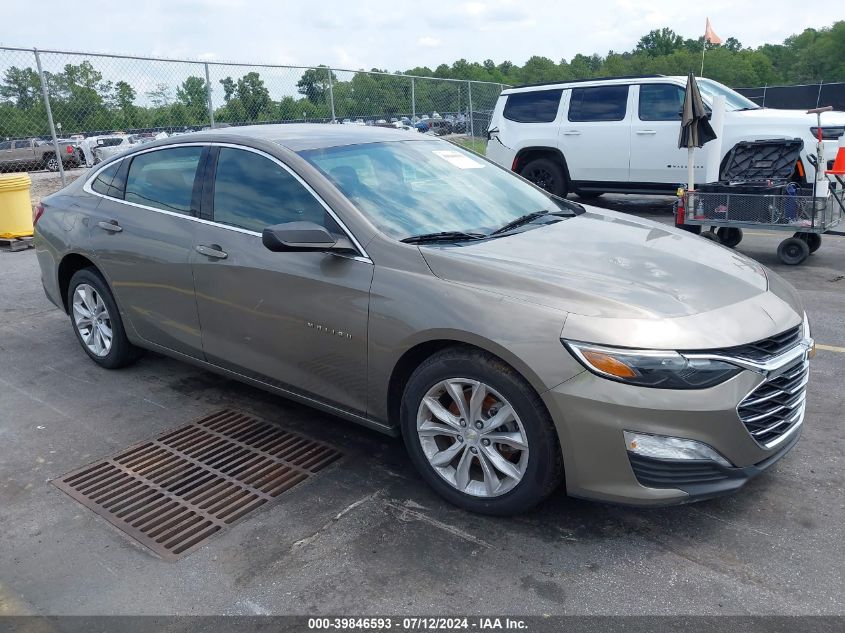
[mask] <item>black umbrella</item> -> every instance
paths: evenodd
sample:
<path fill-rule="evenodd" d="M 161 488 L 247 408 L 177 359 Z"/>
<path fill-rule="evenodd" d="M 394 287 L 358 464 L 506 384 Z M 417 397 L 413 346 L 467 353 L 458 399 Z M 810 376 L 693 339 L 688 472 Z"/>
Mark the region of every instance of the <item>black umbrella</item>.
<path fill-rule="evenodd" d="M 710 125 L 697 83 L 692 72 L 689 72 L 682 112 L 681 123 L 678 145 L 679 149 L 688 148 L 688 188 L 693 190 L 693 148 L 700 147 L 717 137 Z"/>

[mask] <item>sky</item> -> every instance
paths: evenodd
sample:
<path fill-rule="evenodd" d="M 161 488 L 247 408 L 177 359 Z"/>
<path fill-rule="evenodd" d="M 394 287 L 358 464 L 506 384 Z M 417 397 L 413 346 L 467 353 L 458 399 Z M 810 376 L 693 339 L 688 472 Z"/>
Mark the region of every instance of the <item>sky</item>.
<path fill-rule="evenodd" d="M 647 31 L 667 26 L 684 37 L 695 38 L 703 34 L 707 15 L 720 38 L 735 37 L 746 47 L 778 42 L 808 27 L 823 27 L 845 18 L 845 5 L 837 2 L 824 3 L 811 10 L 796 10 L 794 0 L 713 0 L 693 2 L 658 0 L 535 1 L 517 0 L 396 2 L 384 0 L 320 0 L 313 2 L 278 0 L 87 0 L 80 2 L 45 0 L 4 0 L 0 45 L 132 54 L 198 60 L 262 62 L 295 65 L 326 64 L 336 68 L 404 70 L 418 66 L 434 67 L 463 58 L 469 61 L 508 60 L 520 65 L 533 55 L 569 60 L 575 55 L 630 50 Z"/>

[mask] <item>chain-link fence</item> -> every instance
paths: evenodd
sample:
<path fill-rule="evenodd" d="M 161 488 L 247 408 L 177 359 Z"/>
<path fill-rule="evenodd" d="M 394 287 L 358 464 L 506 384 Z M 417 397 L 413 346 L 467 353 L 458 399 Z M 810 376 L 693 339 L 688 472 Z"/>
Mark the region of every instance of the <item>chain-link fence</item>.
<path fill-rule="evenodd" d="M 785 109 L 808 109 L 831 105 L 837 110 L 845 110 L 845 83 L 838 82 L 830 83 L 821 82 L 816 84 L 810 84 L 779 86 L 766 86 L 750 88 L 737 88 L 736 91 L 750 99 L 758 105 L 765 107 Z"/>
<path fill-rule="evenodd" d="M 51 144 L 52 151 L 78 162 L 92 164 L 109 153 L 105 148 L 137 142 L 165 133 L 172 135 L 214 126 L 298 122 L 332 122 L 363 125 L 405 125 L 440 135 L 455 134 L 481 138 L 485 135 L 497 97 L 505 86 L 493 83 L 325 68 L 176 60 L 60 51 L 0 47 L 0 167 L 62 168 L 69 160 L 47 162 L 41 159 Z"/>

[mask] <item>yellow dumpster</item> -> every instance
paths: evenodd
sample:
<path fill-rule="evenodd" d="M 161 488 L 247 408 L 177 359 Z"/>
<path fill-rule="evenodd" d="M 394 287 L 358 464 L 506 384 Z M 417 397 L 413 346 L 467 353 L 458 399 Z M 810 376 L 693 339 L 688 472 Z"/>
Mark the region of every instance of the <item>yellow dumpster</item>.
<path fill-rule="evenodd" d="M 30 194 L 31 179 L 27 173 L 13 173 L 9 174 L 0 174 L 0 238 L 13 238 L 33 236 L 32 208 Z"/>

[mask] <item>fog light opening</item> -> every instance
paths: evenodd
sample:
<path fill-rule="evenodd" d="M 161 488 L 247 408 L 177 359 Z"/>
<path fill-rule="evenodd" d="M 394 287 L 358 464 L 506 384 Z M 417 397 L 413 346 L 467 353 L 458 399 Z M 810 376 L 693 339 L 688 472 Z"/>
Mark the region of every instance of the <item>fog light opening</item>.
<path fill-rule="evenodd" d="M 679 460 L 709 460 L 727 468 L 734 467 L 729 461 L 709 445 L 695 440 L 666 436 L 624 431 L 624 435 L 627 452 L 654 459 Z"/>

